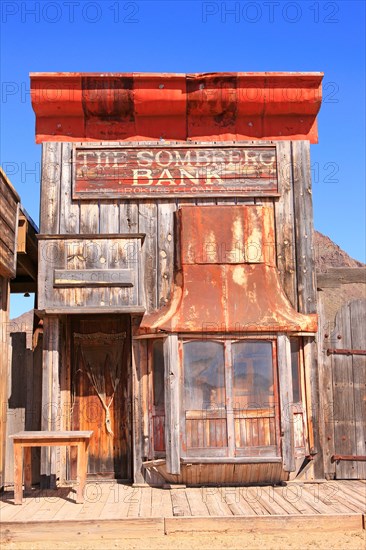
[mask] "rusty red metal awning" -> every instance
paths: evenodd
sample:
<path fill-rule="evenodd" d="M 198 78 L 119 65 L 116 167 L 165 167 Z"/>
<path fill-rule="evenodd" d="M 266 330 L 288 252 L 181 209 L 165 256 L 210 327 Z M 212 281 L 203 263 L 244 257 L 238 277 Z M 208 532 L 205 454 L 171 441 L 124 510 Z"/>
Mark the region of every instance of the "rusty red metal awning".
<path fill-rule="evenodd" d="M 169 140 L 184 141 L 297 140 L 308 140 L 313 143 L 317 143 L 317 116 L 321 103 L 321 83 L 324 73 L 292 73 L 276 72 L 248 73 L 229 73 L 177 74 L 156 73 L 30 73 L 32 105 L 36 115 L 36 141 L 118 141 Z"/>
<path fill-rule="evenodd" d="M 220 206 L 220 223 L 217 223 L 217 206 L 184 206 L 178 212 L 178 226 L 181 252 L 180 267 L 177 273 L 169 305 L 144 317 L 140 329 L 142 333 L 171 332 L 188 333 L 296 332 L 314 333 L 317 329 L 317 314 L 305 315 L 293 309 L 280 284 L 275 259 L 275 235 L 271 208 L 263 206 Z"/>

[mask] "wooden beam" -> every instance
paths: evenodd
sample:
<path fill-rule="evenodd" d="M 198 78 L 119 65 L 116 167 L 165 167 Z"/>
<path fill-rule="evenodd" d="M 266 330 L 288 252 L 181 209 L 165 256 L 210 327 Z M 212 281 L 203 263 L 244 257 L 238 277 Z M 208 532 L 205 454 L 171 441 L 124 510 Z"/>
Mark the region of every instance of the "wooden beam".
<path fill-rule="evenodd" d="M 284 335 L 278 335 L 278 347 L 277 351 L 278 361 L 279 387 L 281 411 L 281 429 L 282 449 L 283 465 L 284 471 L 289 472 L 295 471 L 296 467 L 295 460 L 294 437 L 293 412 L 292 410 L 293 404 L 292 372 L 291 365 L 291 352 L 290 341 L 288 337 Z"/>
<path fill-rule="evenodd" d="M 366 267 L 358 267 L 354 268 L 347 267 L 343 268 L 329 268 L 326 273 L 317 273 L 317 289 L 330 288 L 336 288 L 344 284 L 358 283 L 362 283 L 366 284 Z"/>
<path fill-rule="evenodd" d="M 106 541 L 116 540 L 121 537 L 121 533 L 123 533 L 123 538 L 134 538 L 164 536 L 164 518 L 124 518 L 117 520 L 104 520 L 101 522 L 97 521 L 83 520 L 76 521 L 64 520 L 52 522 L 42 521 L 3 522 L 2 527 L 12 541 L 43 541 L 45 542 L 62 540 L 72 542 L 88 539 L 94 540 L 99 539 Z M 109 543 L 103 542 L 105 548 L 109 547 Z"/>
<path fill-rule="evenodd" d="M 299 532 L 306 530 L 315 531 L 362 531 L 362 514 L 337 514 L 327 515 L 323 514 L 315 515 L 302 515 L 253 516 L 229 517 L 179 517 L 165 518 L 165 533 L 168 535 L 175 533 L 188 533 L 204 531 L 207 532 L 224 532 L 228 534 L 246 531 L 265 533 L 270 533 L 281 532 L 289 530 Z"/>
<path fill-rule="evenodd" d="M 36 293 L 37 291 L 37 282 L 33 281 L 25 280 L 22 278 L 19 280 L 17 277 L 15 280 L 11 280 L 10 285 L 10 290 L 12 294 L 16 293 L 20 294 L 29 293 Z"/>
<path fill-rule="evenodd" d="M 178 349 L 178 338 L 176 333 L 168 336 L 164 343 L 165 386 L 165 433 L 166 453 L 167 471 L 171 474 L 180 474 L 180 446 L 179 427 L 180 423 L 179 398 L 179 372 Z"/>
<path fill-rule="evenodd" d="M 305 141 L 292 142 L 292 161 L 294 196 L 294 208 L 296 245 L 298 300 L 299 312 L 307 314 L 317 313 L 317 290 L 315 265 L 312 194 L 310 158 L 310 143 Z M 316 477 L 321 478 L 324 474 L 322 451 L 320 442 L 319 423 L 319 390 L 318 367 L 317 345 L 314 337 L 304 337 L 304 361 L 306 385 L 308 430 L 310 443 L 310 453 L 316 456 L 314 462 L 314 472 Z"/>
<path fill-rule="evenodd" d="M 31 261 L 30 257 L 26 254 L 22 253 L 18 253 L 17 256 L 17 271 L 18 273 L 21 269 L 22 270 L 30 277 L 35 281 L 37 280 L 37 264 Z"/>
<path fill-rule="evenodd" d="M 20 253 L 26 253 L 26 245 L 28 226 L 28 222 L 26 217 L 21 211 L 19 214 L 18 225 L 17 248 L 17 252 Z"/>

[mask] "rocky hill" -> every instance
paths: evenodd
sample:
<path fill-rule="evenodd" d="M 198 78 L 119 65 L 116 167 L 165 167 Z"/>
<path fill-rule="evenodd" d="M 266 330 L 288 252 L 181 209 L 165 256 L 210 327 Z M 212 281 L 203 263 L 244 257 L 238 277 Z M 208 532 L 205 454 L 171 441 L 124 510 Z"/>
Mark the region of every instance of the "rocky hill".
<path fill-rule="evenodd" d="M 318 292 L 321 303 L 319 310 L 323 309 L 324 315 L 323 324 L 327 333 L 333 330 L 336 314 L 342 305 L 352 300 L 361 299 L 366 299 L 366 283 L 358 282 L 354 283 L 340 284 L 333 288 L 324 288 Z M 317 274 L 329 272 L 333 268 L 366 268 L 364 264 L 352 258 L 328 237 L 315 230 L 314 241 L 316 264 Z"/>
<path fill-rule="evenodd" d="M 328 237 L 317 231 L 314 231 L 314 243 L 316 262 L 316 271 L 321 273 L 326 272 L 329 268 L 340 267 L 364 267 L 364 264 L 352 258 Z"/>

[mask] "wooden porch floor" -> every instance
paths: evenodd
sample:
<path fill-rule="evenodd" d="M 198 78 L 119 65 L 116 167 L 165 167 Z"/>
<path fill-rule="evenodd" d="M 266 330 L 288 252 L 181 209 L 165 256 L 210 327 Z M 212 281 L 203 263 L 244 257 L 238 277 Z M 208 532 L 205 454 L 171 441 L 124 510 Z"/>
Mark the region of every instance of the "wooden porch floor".
<path fill-rule="evenodd" d="M 0 512 L 2 528 L 11 532 L 22 526 L 27 529 L 28 541 L 31 532 L 41 528 L 41 524 L 47 524 L 49 529 L 59 527 L 65 529 L 65 523 L 79 525 L 86 524 L 100 526 L 102 521 L 112 524 L 111 520 L 127 521 L 126 526 L 135 526 L 134 532 L 164 533 L 236 529 L 234 525 L 250 529 L 282 529 L 292 523 L 294 528 L 311 527 L 333 530 L 338 528 L 363 529 L 366 510 L 366 481 L 332 481 L 320 483 L 299 483 L 293 482 L 281 486 L 181 488 L 169 489 L 130 486 L 113 482 L 87 483 L 85 501 L 83 505 L 75 503 L 75 491 L 69 487 L 45 491 L 35 490 L 25 495 L 22 506 L 13 505 L 13 491 L 6 491 L 1 495 Z"/>

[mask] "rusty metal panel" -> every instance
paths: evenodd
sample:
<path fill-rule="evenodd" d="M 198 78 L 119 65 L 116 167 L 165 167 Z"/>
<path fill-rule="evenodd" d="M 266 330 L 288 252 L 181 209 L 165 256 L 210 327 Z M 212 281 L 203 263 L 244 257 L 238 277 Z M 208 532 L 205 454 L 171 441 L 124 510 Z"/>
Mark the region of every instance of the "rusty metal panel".
<path fill-rule="evenodd" d="M 239 256 L 239 262 L 230 262 L 230 255 L 217 253 L 212 255 L 209 262 L 203 255 L 208 242 L 221 244 L 226 238 L 230 248 L 236 238 L 245 244 L 245 230 L 247 235 L 257 234 L 258 241 L 263 238 L 263 234 L 273 235 L 273 229 L 268 229 L 270 215 L 266 207 L 247 206 L 213 207 L 190 207 L 186 206 L 179 211 L 182 272 L 177 274 L 171 301 L 169 306 L 145 317 L 142 322 L 141 329 L 146 332 L 162 331 L 173 332 L 219 333 L 228 332 L 240 333 L 251 332 L 305 332 L 314 333 L 317 329 L 317 316 L 301 314 L 294 310 L 281 287 L 273 253 L 269 252 L 270 247 L 263 247 L 262 262 L 247 262 L 245 255 Z M 265 226 L 265 232 L 257 232 L 260 225 Z"/>
<path fill-rule="evenodd" d="M 271 196 L 278 194 L 276 147 L 250 146 L 226 146 L 222 144 L 213 147 L 192 145 L 183 147 L 175 146 L 121 147 L 116 148 L 96 147 L 75 147 L 74 152 L 74 174 L 73 199 L 115 198 L 148 198 L 165 197 L 173 195 L 186 196 L 240 196 L 250 194 Z"/>
<path fill-rule="evenodd" d="M 219 212 L 216 206 L 201 208 L 183 207 L 179 212 L 180 221 L 179 225 L 182 229 L 181 239 L 182 264 L 226 264 L 263 263 L 276 266 L 275 250 L 274 222 L 272 208 L 254 205 L 237 207 L 220 205 Z M 212 220 L 216 220 L 219 215 L 220 224 L 215 223 L 213 228 Z"/>
<path fill-rule="evenodd" d="M 33 108 L 36 114 L 36 143 L 47 141 L 65 141 L 152 140 L 156 139 L 173 140 L 202 140 L 209 141 L 306 139 L 316 144 L 318 135 L 316 118 L 321 104 L 321 89 L 322 73 L 227 73 L 187 74 L 99 73 L 31 73 L 31 95 Z"/>

